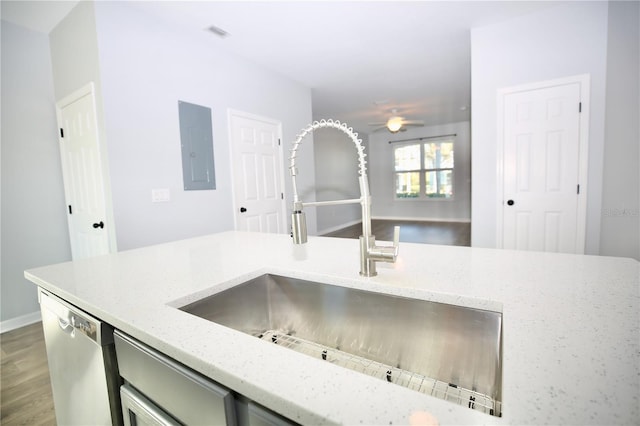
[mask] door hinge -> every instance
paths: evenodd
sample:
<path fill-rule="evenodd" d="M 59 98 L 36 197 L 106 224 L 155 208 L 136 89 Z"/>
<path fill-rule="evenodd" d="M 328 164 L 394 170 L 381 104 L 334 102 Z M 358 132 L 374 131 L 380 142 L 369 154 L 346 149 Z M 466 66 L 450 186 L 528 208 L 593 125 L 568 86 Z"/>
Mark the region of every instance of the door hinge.
<path fill-rule="evenodd" d="M 281 195 L 281 199 L 284 199 L 284 196 L 282 192 Z"/>
<path fill-rule="evenodd" d="M 60 128 L 60 137 L 63 138 L 64 138 L 64 133 L 63 128 Z"/>
<path fill-rule="evenodd" d="M 580 186 L 578 183 L 577 188 L 577 194 L 580 194 Z"/>
<path fill-rule="evenodd" d="M 278 143 L 279 147 L 281 144 L 281 140 L 282 139 L 278 138 Z"/>
<path fill-rule="evenodd" d="M 72 206 L 70 205 L 68 206 L 69 214 L 72 214 Z"/>
<path fill-rule="evenodd" d="M 582 104 L 583 103 L 579 102 L 579 113 L 581 113 L 582 109 Z"/>

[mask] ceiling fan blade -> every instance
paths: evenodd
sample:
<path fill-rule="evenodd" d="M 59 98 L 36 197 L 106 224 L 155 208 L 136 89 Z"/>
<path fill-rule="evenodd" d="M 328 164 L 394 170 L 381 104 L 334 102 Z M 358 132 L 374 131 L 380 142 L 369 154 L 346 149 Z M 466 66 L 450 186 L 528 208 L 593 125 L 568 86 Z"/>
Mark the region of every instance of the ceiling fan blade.
<path fill-rule="evenodd" d="M 401 123 L 404 125 L 420 126 L 424 126 L 424 121 L 422 120 L 405 120 Z"/>
<path fill-rule="evenodd" d="M 368 123 L 369 126 L 384 126 L 388 123 L 386 122 L 376 122 L 372 123 Z"/>
<path fill-rule="evenodd" d="M 382 125 L 371 130 L 372 132 L 376 132 L 384 129 L 388 129 L 387 128 L 385 123 L 384 125 Z"/>

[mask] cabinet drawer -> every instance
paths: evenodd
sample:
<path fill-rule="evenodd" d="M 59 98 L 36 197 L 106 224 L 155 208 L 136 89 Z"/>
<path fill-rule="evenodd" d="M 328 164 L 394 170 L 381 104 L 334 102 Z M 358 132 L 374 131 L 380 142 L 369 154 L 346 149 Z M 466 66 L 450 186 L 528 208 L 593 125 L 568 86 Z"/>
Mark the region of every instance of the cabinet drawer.
<path fill-rule="evenodd" d="M 174 419 L 150 401 L 128 384 L 124 384 L 121 388 L 121 396 L 124 426 L 181 426 Z"/>
<path fill-rule="evenodd" d="M 296 424 L 271 411 L 252 402 L 247 403 L 248 412 L 249 426 L 293 426 Z"/>
<path fill-rule="evenodd" d="M 148 346 L 132 338 L 119 331 L 115 331 L 114 338 L 120 374 L 123 378 L 155 404 L 182 423 L 189 425 L 236 425 L 236 420 L 233 394 L 227 389 Z"/>

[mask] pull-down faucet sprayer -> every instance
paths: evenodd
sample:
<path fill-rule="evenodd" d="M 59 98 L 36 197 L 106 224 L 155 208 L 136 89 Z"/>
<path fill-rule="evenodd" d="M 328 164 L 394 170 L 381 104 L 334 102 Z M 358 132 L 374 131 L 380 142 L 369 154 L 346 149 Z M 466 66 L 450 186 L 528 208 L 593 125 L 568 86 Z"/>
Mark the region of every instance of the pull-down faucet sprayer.
<path fill-rule="evenodd" d="M 348 128 L 346 124 L 328 119 L 314 122 L 306 127 L 296 138 L 291 149 L 289 167 L 292 179 L 293 195 L 292 228 L 292 235 L 294 244 L 303 244 L 307 242 L 307 232 L 305 214 L 303 210 L 304 206 L 316 206 L 360 203 L 362 211 L 362 234 L 360 238 L 360 275 L 370 277 L 377 275 L 376 261 L 395 262 L 398 253 L 399 235 L 399 226 L 394 227 L 394 239 L 393 246 L 376 246 L 375 237 L 371 233 L 371 199 L 366 171 L 364 149 L 362 142 L 352 128 Z M 299 197 L 296 185 L 297 168 L 295 167 L 297 151 L 303 138 L 317 129 L 328 127 L 340 130 L 349 136 L 356 146 L 358 153 L 360 198 L 330 201 L 308 202 L 302 202 Z"/>

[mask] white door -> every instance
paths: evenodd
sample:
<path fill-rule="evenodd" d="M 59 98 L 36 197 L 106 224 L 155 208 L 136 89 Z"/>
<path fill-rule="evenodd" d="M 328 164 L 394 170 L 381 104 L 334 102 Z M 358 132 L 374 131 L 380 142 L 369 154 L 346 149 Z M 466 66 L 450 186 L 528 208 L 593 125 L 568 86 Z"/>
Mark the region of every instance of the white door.
<path fill-rule="evenodd" d="M 103 172 L 98 135 L 93 85 L 90 84 L 57 103 L 57 114 L 60 131 L 59 137 L 62 167 L 72 256 L 73 260 L 110 253 L 110 224 L 107 220 Z"/>
<path fill-rule="evenodd" d="M 281 126 L 279 122 L 235 111 L 230 111 L 229 115 L 232 146 L 232 159 L 236 230 L 275 233 L 284 233 L 286 224 L 284 203 L 281 134 Z"/>
<path fill-rule="evenodd" d="M 582 82 L 571 82 L 563 84 L 503 93 L 503 145 L 502 244 L 503 248 L 552 252 L 584 253 L 584 204 L 586 181 L 581 181 L 581 138 L 581 113 L 584 106 L 581 102 Z"/>

